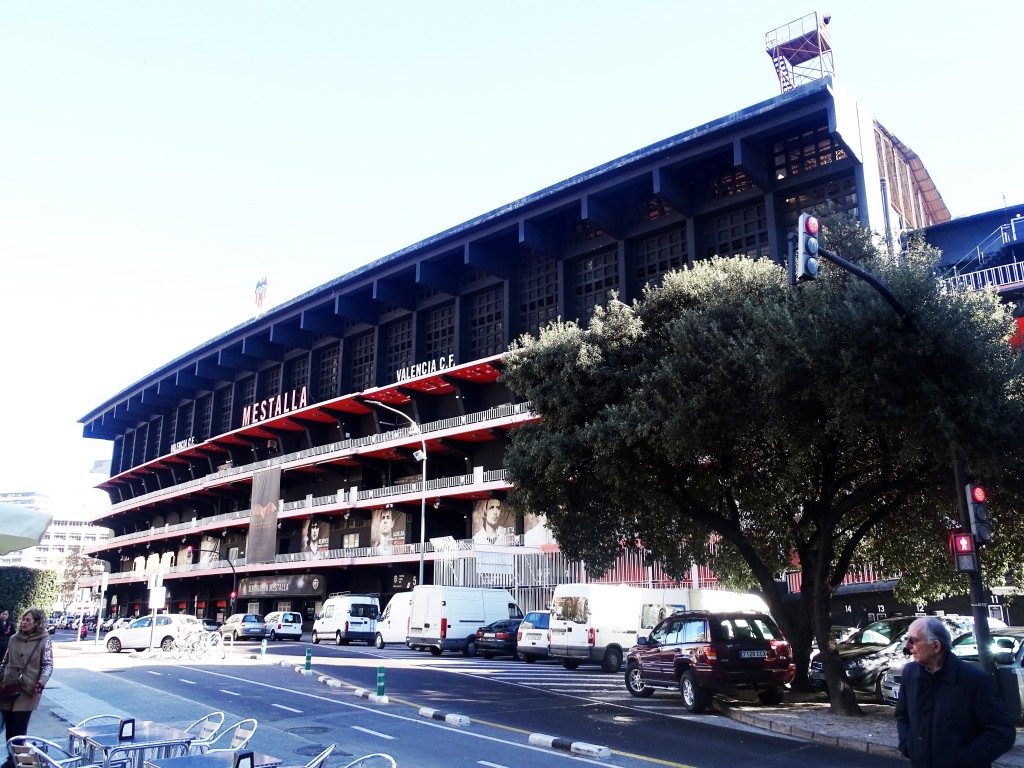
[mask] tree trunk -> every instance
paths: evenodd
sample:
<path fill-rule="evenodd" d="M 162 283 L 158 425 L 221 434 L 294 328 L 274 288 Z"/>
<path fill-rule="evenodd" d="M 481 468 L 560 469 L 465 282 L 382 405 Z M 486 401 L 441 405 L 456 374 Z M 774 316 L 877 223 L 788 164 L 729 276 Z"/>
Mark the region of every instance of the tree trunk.
<path fill-rule="evenodd" d="M 863 716 L 863 712 L 858 705 L 855 693 L 847 681 L 840 657 L 831 636 L 831 590 L 825 580 L 818 580 L 813 584 L 814 622 L 814 631 L 823 665 L 832 713 L 845 716 Z"/>

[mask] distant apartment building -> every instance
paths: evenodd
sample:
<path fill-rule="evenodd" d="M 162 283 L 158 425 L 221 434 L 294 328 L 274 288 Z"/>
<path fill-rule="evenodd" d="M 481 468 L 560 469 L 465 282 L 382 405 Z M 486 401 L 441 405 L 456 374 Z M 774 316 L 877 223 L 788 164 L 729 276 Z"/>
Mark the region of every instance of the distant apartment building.
<path fill-rule="evenodd" d="M 37 546 L 14 552 L 0 558 L 0 566 L 18 565 L 36 568 L 62 570 L 69 555 L 93 549 L 110 539 L 113 534 L 111 529 L 91 524 L 88 519 L 94 512 L 90 510 L 55 510 L 50 500 L 46 495 L 34 492 L 0 492 L 0 503 L 47 511 L 53 514 L 51 524 Z"/>

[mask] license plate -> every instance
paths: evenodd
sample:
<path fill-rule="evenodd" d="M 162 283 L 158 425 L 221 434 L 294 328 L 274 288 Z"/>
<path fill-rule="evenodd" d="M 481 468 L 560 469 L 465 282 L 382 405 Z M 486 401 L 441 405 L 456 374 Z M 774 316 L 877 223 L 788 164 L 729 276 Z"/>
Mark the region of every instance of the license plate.
<path fill-rule="evenodd" d="M 767 650 L 747 650 L 745 651 L 740 651 L 739 655 L 742 658 L 767 658 Z"/>
<path fill-rule="evenodd" d="M 895 689 L 890 692 L 893 699 L 898 699 L 900 693 L 899 689 Z"/>
<path fill-rule="evenodd" d="M 493 633 L 484 633 L 483 637 L 487 638 L 491 638 L 495 637 L 495 634 Z"/>

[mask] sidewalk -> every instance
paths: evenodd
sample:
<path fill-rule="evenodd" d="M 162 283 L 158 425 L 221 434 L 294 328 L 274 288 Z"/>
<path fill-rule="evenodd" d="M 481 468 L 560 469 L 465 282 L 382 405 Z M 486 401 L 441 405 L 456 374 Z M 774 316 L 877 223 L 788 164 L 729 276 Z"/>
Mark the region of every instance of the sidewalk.
<path fill-rule="evenodd" d="M 744 692 L 731 697 L 717 695 L 714 701 L 716 709 L 729 718 L 751 726 L 790 736 L 881 756 L 903 758 L 898 751 L 898 737 L 893 706 L 859 701 L 864 717 L 854 718 L 832 715 L 826 694 L 821 693 L 803 694 L 792 692 L 788 693 L 783 704 L 776 706 L 766 706 L 757 701 L 756 694 Z M 1011 750 L 992 763 L 997 768 L 1024 768 L 1024 727 L 1018 725 L 1016 742 Z"/>

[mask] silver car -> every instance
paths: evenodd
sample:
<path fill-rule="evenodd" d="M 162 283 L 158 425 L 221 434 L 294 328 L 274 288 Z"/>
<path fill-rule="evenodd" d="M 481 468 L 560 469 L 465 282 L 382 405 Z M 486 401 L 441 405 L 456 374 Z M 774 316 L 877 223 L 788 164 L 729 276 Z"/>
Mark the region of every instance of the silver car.
<path fill-rule="evenodd" d="M 263 639 L 268 633 L 264 617 L 258 614 L 248 613 L 238 613 L 229 616 L 219 629 L 220 633 L 224 636 L 230 636 L 232 640 L 247 639 Z"/>

